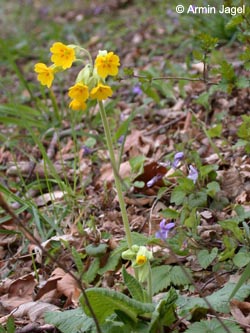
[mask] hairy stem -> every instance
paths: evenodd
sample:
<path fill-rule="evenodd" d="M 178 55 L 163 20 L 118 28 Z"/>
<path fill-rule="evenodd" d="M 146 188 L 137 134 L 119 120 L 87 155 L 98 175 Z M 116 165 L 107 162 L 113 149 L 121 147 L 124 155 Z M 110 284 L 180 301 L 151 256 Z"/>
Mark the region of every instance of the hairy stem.
<path fill-rule="evenodd" d="M 99 101 L 99 107 L 103 125 L 105 133 L 110 159 L 113 171 L 115 183 L 116 188 L 122 217 L 124 227 L 128 246 L 131 250 L 132 244 L 133 246 L 132 239 L 128 217 L 125 203 L 122 191 L 122 186 L 117 167 L 117 165 L 114 152 L 110 130 L 104 107 L 102 101 Z"/>

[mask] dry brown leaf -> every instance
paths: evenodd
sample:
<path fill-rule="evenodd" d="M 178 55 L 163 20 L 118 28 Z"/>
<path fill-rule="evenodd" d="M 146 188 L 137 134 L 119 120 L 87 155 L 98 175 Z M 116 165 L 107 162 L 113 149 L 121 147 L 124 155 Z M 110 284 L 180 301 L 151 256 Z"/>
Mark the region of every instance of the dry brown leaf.
<path fill-rule="evenodd" d="M 56 306 L 48 303 L 42 302 L 28 302 L 21 305 L 16 309 L 12 311 L 12 315 L 16 318 L 22 318 L 26 316 L 33 322 L 43 317 L 43 314 L 48 311 L 55 311 L 60 309 Z"/>
<path fill-rule="evenodd" d="M 63 198 L 65 194 L 65 192 L 61 191 L 55 191 L 53 192 L 44 194 L 34 199 L 35 202 L 38 207 L 43 206 L 44 206 L 50 202 L 52 202 Z"/>
<path fill-rule="evenodd" d="M 113 170 L 110 164 L 105 164 L 101 169 L 101 174 L 97 182 L 98 184 L 102 184 L 105 182 L 111 182 L 114 180 L 113 171 Z M 121 163 L 119 171 L 119 174 L 122 179 L 129 177 L 131 169 L 130 165 L 128 161 Z"/>
<path fill-rule="evenodd" d="M 75 240 L 75 239 L 72 235 L 68 234 L 64 234 L 66 235 L 54 236 L 52 237 L 41 244 L 45 249 L 48 249 L 49 247 L 50 242 L 53 241 L 62 241 L 60 240 L 70 242 Z"/>
<path fill-rule="evenodd" d="M 67 303 L 68 305 L 72 303 L 73 305 L 77 306 L 78 304 L 79 297 L 81 293 L 81 291 L 76 280 L 69 274 L 68 273 L 64 275 L 62 279 L 57 282 L 57 290 L 68 298 Z"/>
<path fill-rule="evenodd" d="M 8 297 L 10 298 L 16 296 L 21 298 L 24 297 L 32 297 L 34 290 L 35 285 L 36 287 L 37 282 L 34 277 L 33 273 L 26 275 L 21 277 L 17 279 L 13 282 L 11 284 L 9 287 L 8 292 Z"/>
<path fill-rule="evenodd" d="M 34 289 L 37 283 L 33 274 L 28 274 L 28 275 L 21 277 L 9 284 L 9 287 L 7 292 L 2 296 L 0 298 L 1 305 L 6 309 L 8 310 L 12 310 L 16 307 L 26 302 L 32 301 L 33 297 Z"/>
<path fill-rule="evenodd" d="M 16 241 L 17 237 L 17 235 L 16 234 L 12 235 L 14 234 L 10 235 L 6 234 L 1 234 L 0 237 L 0 246 L 8 245 L 12 244 Z"/>
<path fill-rule="evenodd" d="M 250 323 L 250 303 L 248 302 L 242 302 L 235 299 L 232 299 L 230 303 L 230 309 L 231 313 L 236 320 L 241 326 L 246 327 L 246 326 L 249 327 Z"/>
<path fill-rule="evenodd" d="M 242 188 L 242 182 L 240 174 L 238 170 L 234 167 L 233 167 L 228 170 L 222 172 L 222 176 L 220 180 L 221 184 L 221 188 L 225 193 L 228 198 L 233 199 L 241 192 Z"/>

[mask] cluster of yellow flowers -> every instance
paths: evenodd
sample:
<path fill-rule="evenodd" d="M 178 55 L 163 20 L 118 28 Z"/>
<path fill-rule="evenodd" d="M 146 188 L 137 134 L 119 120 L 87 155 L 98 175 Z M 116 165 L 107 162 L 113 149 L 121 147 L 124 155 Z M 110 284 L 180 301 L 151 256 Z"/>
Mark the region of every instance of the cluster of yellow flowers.
<path fill-rule="evenodd" d="M 99 53 L 95 60 L 94 67 L 90 64 L 88 64 L 79 72 L 75 84 L 69 88 L 68 96 L 72 99 L 69 105 L 72 110 L 86 110 L 86 102 L 88 98 L 102 100 L 112 96 L 113 92 L 111 87 L 105 84 L 105 80 L 107 76 L 116 76 L 118 73 L 118 68 L 120 65 L 120 58 L 112 52 L 103 51 L 99 51 Z M 51 59 L 53 64 L 49 67 L 43 63 L 37 63 L 34 68 L 35 71 L 38 75 L 38 79 L 42 85 L 45 85 L 50 88 L 54 79 L 54 74 L 60 71 L 70 68 L 75 60 L 77 62 L 76 54 L 77 46 L 73 45 L 65 45 L 60 42 L 55 42 L 50 49 L 52 54 Z"/>

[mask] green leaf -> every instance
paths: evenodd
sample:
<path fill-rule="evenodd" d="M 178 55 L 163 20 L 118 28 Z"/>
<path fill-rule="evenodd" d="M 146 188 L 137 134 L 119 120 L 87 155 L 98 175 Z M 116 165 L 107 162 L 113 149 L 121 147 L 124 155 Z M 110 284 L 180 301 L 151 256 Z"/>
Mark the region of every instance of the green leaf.
<path fill-rule="evenodd" d="M 138 301 L 144 302 L 144 291 L 141 285 L 136 278 L 129 274 L 126 270 L 124 266 L 123 265 L 122 272 L 122 273 L 125 285 L 126 285 L 133 299 L 137 300 Z"/>
<path fill-rule="evenodd" d="M 188 216 L 184 221 L 184 225 L 189 228 L 196 228 L 199 224 L 200 221 L 198 216 L 197 213 L 197 209 L 195 208 L 193 208 L 191 212 L 190 212 Z"/>
<path fill-rule="evenodd" d="M 152 285 L 153 295 L 156 294 L 164 289 L 168 288 L 170 286 L 171 282 L 170 276 L 171 266 L 167 265 L 164 265 L 162 266 L 153 267 L 152 270 Z"/>
<path fill-rule="evenodd" d="M 7 333 L 15 333 L 16 331 L 15 326 L 15 322 L 13 316 L 10 316 L 7 321 L 6 325 Z"/>
<path fill-rule="evenodd" d="M 185 177 L 186 178 L 180 178 L 179 181 L 179 185 L 178 187 L 186 193 L 192 193 L 193 189 L 194 191 L 195 186 L 194 181 L 190 179 Z"/>
<path fill-rule="evenodd" d="M 161 215 L 165 218 L 172 219 L 177 219 L 179 216 L 179 212 L 175 210 L 170 208 L 167 208 L 161 211 Z"/>
<path fill-rule="evenodd" d="M 207 205 L 207 193 L 200 191 L 199 192 L 191 193 L 188 198 L 188 205 L 191 209 L 193 208 L 206 207 Z"/>
<path fill-rule="evenodd" d="M 207 184 L 207 193 L 210 197 L 214 198 L 217 192 L 218 193 L 220 190 L 220 186 L 218 182 L 214 181 L 213 181 Z"/>
<path fill-rule="evenodd" d="M 133 76 L 134 75 L 134 71 L 133 67 L 124 67 L 123 70 L 124 74 L 129 76 Z"/>
<path fill-rule="evenodd" d="M 233 83 L 236 77 L 234 70 L 234 68 L 232 64 L 224 60 L 221 63 L 220 72 L 221 70 L 222 79 L 224 80 L 223 82 L 229 83 Z"/>
<path fill-rule="evenodd" d="M 249 86 L 249 82 L 250 84 L 249 78 L 247 78 L 243 76 L 241 76 L 237 77 L 237 79 L 236 84 L 237 88 L 241 89 L 248 88 Z"/>
<path fill-rule="evenodd" d="M 236 285 L 235 283 L 229 283 L 231 282 L 225 284 L 223 288 L 206 297 L 212 308 L 216 311 L 223 313 L 230 313 L 230 305 L 229 301 L 232 295 L 234 296 L 233 291 Z M 177 303 L 180 309 L 180 315 L 185 316 L 191 312 L 195 308 L 200 308 L 209 309 L 208 304 L 202 298 L 198 297 L 190 297 L 180 296 Z M 236 290 L 235 298 L 241 301 L 248 297 L 250 293 L 250 286 L 242 283 L 241 288 Z M 250 267 L 250 263 L 248 269 L 248 271 Z"/>
<path fill-rule="evenodd" d="M 147 83 L 145 85 L 145 83 L 141 85 L 143 92 L 149 97 L 153 99 L 156 103 L 159 103 L 160 102 L 160 98 L 158 92 L 157 94 L 157 90 Z"/>
<path fill-rule="evenodd" d="M 217 137 L 221 137 L 222 129 L 222 124 L 218 124 L 214 126 L 208 130 L 207 131 L 207 132 L 211 138 Z"/>
<path fill-rule="evenodd" d="M 199 170 L 201 177 L 203 178 L 207 176 L 211 173 L 217 170 L 218 169 L 218 165 L 203 165 L 205 166 L 201 166 Z"/>
<path fill-rule="evenodd" d="M 210 254 L 208 250 L 205 250 L 207 249 L 199 251 L 197 256 L 198 260 L 199 263 L 202 268 L 206 269 L 213 261 L 216 257 L 218 253 L 218 248 L 213 248 Z"/>
<path fill-rule="evenodd" d="M 106 272 L 110 270 L 115 270 L 115 269 L 119 262 L 121 257 L 120 253 L 116 253 L 112 252 L 108 259 L 107 263 L 102 267 L 98 270 L 98 274 L 102 275 Z"/>
<path fill-rule="evenodd" d="M 124 121 L 122 123 L 116 132 L 113 137 L 114 142 L 118 141 L 121 136 L 126 135 L 128 131 L 129 125 L 134 117 L 135 114 L 132 112 L 128 118 Z"/>
<path fill-rule="evenodd" d="M 199 61 L 203 61 L 204 56 L 203 53 L 197 50 L 193 50 L 193 53 L 192 51 L 194 59 L 198 60 Z"/>
<path fill-rule="evenodd" d="M 154 305 L 150 303 L 144 303 L 134 300 L 123 294 L 116 291 L 111 290 L 103 288 L 92 288 L 86 290 L 86 294 L 88 298 L 89 302 L 94 310 L 97 320 L 101 323 L 103 323 L 107 317 L 114 313 L 117 310 L 123 311 L 127 315 L 132 319 L 136 320 L 137 315 L 145 313 L 150 313 L 154 311 Z M 89 309 L 87 307 L 84 301 L 81 301 L 83 308 L 87 315 L 90 315 Z"/>
<path fill-rule="evenodd" d="M 231 29 L 236 27 L 242 23 L 244 19 L 242 15 L 236 15 L 238 16 L 233 16 L 229 22 L 227 23 L 225 28 L 227 29 Z"/>
<path fill-rule="evenodd" d="M 48 128 L 47 127 L 47 123 L 41 119 L 41 113 L 38 111 L 30 107 L 19 104 L 6 104 L 4 105 L 0 105 L 0 123 L 9 124 L 14 124 L 24 128 L 29 127 L 34 127 L 44 129 Z"/>
<path fill-rule="evenodd" d="M 224 287 L 211 295 L 206 297 L 210 304 L 213 309 L 221 313 L 230 313 L 229 300 L 229 296 L 235 285 L 234 283 L 227 283 Z M 191 297 L 179 296 L 177 301 L 177 305 L 179 308 L 179 316 L 187 316 L 196 309 L 198 311 L 200 308 L 203 312 L 204 309 L 210 309 L 206 302 L 202 298 L 198 297 Z M 250 294 L 249 286 L 244 285 L 237 294 L 235 298 L 242 301 Z"/>
<path fill-rule="evenodd" d="M 75 264 L 77 268 L 77 270 L 80 275 L 82 274 L 84 270 L 84 266 L 83 265 L 81 256 L 77 251 L 75 248 L 76 247 L 72 247 L 72 254 Z"/>
<path fill-rule="evenodd" d="M 241 242 L 244 242 L 244 234 L 243 229 L 242 231 L 240 227 L 238 227 L 238 222 L 234 220 L 225 220 L 227 221 L 223 221 L 219 222 L 223 229 L 230 230 L 235 238 Z"/>
<path fill-rule="evenodd" d="M 2 325 L 0 325 L 0 333 L 6 333 L 6 331 Z"/>
<path fill-rule="evenodd" d="M 97 245 L 93 244 L 89 244 L 91 245 L 86 246 L 85 250 L 87 254 L 88 255 L 94 257 L 99 257 L 106 253 L 107 248 L 107 244 L 101 244 Z"/>
<path fill-rule="evenodd" d="M 93 137 L 89 137 L 84 143 L 85 146 L 89 148 L 93 148 L 96 144 L 96 139 Z"/>
<path fill-rule="evenodd" d="M 178 286 L 189 285 L 191 282 L 188 276 L 192 277 L 191 272 L 188 268 L 182 268 L 178 266 L 163 265 L 161 266 L 153 267 L 152 270 L 152 279 L 153 283 L 152 287 L 153 291 L 153 294 L 156 294 L 161 291 L 167 288 L 172 284 L 176 286 Z M 187 274 L 182 270 L 185 269 L 185 270 Z"/>
<path fill-rule="evenodd" d="M 208 92 L 204 92 L 202 93 L 196 98 L 195 103 L 196 103 L 203 106 L 207 109 L 211 108 L 210 107 L 210 101 L 209 103 L 210 94 Z"/>
<path fill-rule="evenodd" d="M 215 318 L 214 318 L 210 320 L 203 320 L 199 322 L 196 322 L 190 325 L 188 329 L 184 332 L 187 333 L 226 333 L 225 329 L 219 321 Z M 234 322 L 235 321 L 229 320 L 223 320 L 223 322 L 230 332 L 231 333 L 243 333 L 243 332 L 239 325 Z"/>
<path fill-rule="evenodd" d="M 130 159 L 129 162 L 132 172 L 136 174 L 141 174 L 143 171 L 144 162 L 146 158 L 144 155 L 139 155 L 137 156 L 136 156 Z"/>
<path fill-rule="evenodd" d="M 163 326 L 161 325 L 169 326 L 176 320 L 175 307 L 175 303 L 178 297 L 176 292 L 174 288 L 171 288 L 164 296 L 159 302 L 156 307 L 154 312 L 152 313 L 151 320 L 149 328 L 150 328 L 150 332 L 156 332 L 156 330 L 161 328 Z"/>
<path fill-rule="evenodd" d="M 215 38 L 210 35 L 211 34 L 204 33 L 200 33 L 197 37 L 198 41 L 199 39 L 200 45 L 202 50 L 207 53 L 211 51 L 216 47 L 218 40 L 218 38 Z"/>
<path fill-rule="evenodd" d="M 93 319 L 89 317 L 85 314 L 81 308 L 77 308 L 79 309 L 65 311 L 61 312 L 49 312 L 45 313 L 45 322 L 51 324 L 55 326 L 63 333 L 70 333 L 77 332 L 81 333 L 88 332 L 92 328 L 94 328 L 94 323 Z"/>
<path fill-rule="evenodd" d="M 233 261 L 233 262 L 237 267 L 241 268 L 247 265 L 250 261 L 250 253 L 246 252 L 245 252 L 241 251 L 243 252 L 239 252 L 234 256 Z"/>
<path fill-rule="evenodd" d="M 235 295 L 244 284 L 250 277 L 250 264 L 249 262 L 247 266 L 244 270 L 244 271 L 241 276 L 240 279 L 233 290 L 229 298 L 230 299 L 234 297 Z"/>
<path fill-rule="evenodd" d="M 171 203 L 175 203 L 177 205 L 181 205 L 183 203 L 186 196 L 186 193 L 178 186 L 172 191 L 170 201 Z"/>
<path fill-rule="evenodd" d="M 172 284 L 176 286 L 182 286 L 191 284 L 192 274 L 191 270 L 185 267 L 176 266 L 172 266 L 172 268 L 170 272 L 170 279 Z M 184 271 L 185 269 L 185 273 Z"/>
<path fill-rule="evenodd" d="M 143 188 L 145 185 L 146 184 L 142 181 L 135 181 L 134 183 L 133 181 L 133 186 L 139 188 Z"/>
<path fill-rule="evenodd" d="M 91 264 L 89 268 L 83 275 L 83 280 L 87 282 L 87 283 L 91 283 L 95 278 L 98 273 L 99 270 L 100 260 L 99 258 L 94 258 L 94 259 Z"/>
<path fill-rule="evenodd" d="M 242 139 L 249 140 L 250 138 L 249 128 L 250 126 L 250 116 L 244 115 L 243 114 L 242 119 L 243 121 L 239 128 L 237 132 L 237 135 Z"/>

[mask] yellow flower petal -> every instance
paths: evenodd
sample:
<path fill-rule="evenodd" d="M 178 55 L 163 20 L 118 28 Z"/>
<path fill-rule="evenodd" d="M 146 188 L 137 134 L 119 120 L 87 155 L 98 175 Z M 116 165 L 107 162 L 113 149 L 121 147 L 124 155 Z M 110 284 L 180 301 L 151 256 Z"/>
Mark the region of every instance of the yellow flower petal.
<path fill-rule="evenodd" d="M 73 48 L 63 44 L 64 43 L 59 42 L 55 42 L 57 43 L 54 43 L 50 49 L 50 50 L 52 53 L 51 60 L 56 66 L 61 67 L 64 69 L 70 68 L 72 65 L 73 61 L 75 61 L 75 52 Z"/>
<path fill-rule="evenodd" d="M 45 85 L 49 88 L 51 87 L 54 77 L 54 72 L 52 68 L 48 67 L 43 63 L 37 63 L 34 67 L 34 71 L 38 74 L 37 79 L 42 83 L 40 84 Z"/>
<path fill-rule="evenodd" d="M 98 84 L 98 86 L 92 89 L 90 93 L 90 96 L 92 99 L 103 100 L 107 98 L 112 96 L 113 93 L 111 88 L 108 86 L 102 84 Z"/>
<path fill-rule="evenodd" d="M 98 55 L 95 61 L 95 66 L 97 70 L 97 72 L 100 77 L 105 79 L 108 75 L 114 76 L 118 74 L 118 68 L 120 65 L 120 61 L 119 57 L 112 52 L 110 52 L 105 55 Z"/>
<path fill-rule="evenodd" d="M 87 106 L 85 102 L 84 101 L 80 101 L 75 99 L 73 99 L 69 105 L 70 108 L 75 111 L 81 111 L 79 110 L 83 111 L 85 110 Z"/>
<path fill-rule="evenodd" d="M 144 255 L 137 255 L 136 260 L 136 264 L 138 265 L 142 265 L 146 263 L 147 259 L 148 258 Z"/>
<path fill-rule="evenodd" d="M 70 98 L 75 99 L 79 101 L 86 101 L 88 98 L 89 97 L 89 93 L 88 86 L 87 86 L 82 83 L 76 83 L 75 85 L 69 88 L 69 90 L 68 94 Z"/>

